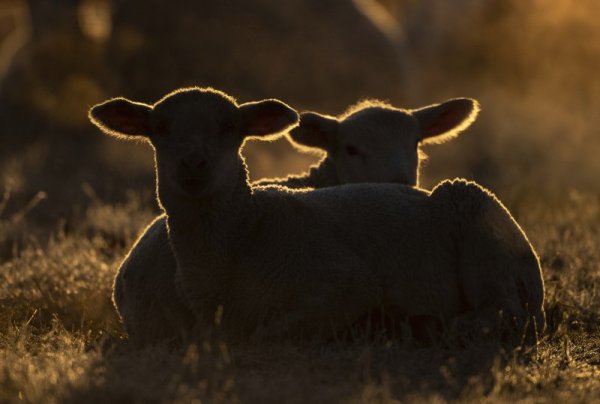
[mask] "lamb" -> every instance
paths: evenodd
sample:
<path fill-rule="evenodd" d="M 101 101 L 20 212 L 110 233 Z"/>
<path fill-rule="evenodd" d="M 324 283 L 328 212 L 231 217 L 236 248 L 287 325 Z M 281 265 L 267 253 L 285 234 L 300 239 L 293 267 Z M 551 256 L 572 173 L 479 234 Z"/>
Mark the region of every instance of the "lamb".
<path fill-rule="evenodd" d="M 418 186 L 420 166 L 424 156 L 419 146 L 423 144 L 440 144 L 456 137 L 473 123 L 479 113 L 479 103 L 475 100 L 467 98 L 458 98 L 413 110 L 399 109 L 378 100 L 366 100 L 351 107 L 337 118 L 323 115 L 313 112 L 306 112 L 301 115 L 300 125 L 290 131 L 289 138 L 300 148 L 316 148 L 327 152 L 326 157 L 304 174 L 285 178 L 260 180 L 255 185 L 277 184 L 295 188 L 309 187 L 318 188 L 349 183 L 372 182 L 387 182 Z"/>
<path fill-rule="evenodd" d="M 296 112 L 278 100 L 266 100 L 238 105 L 232 97 L 211 88 L 191 88 L 174 91 L 152 106 L 117 97 L 90 109 L 90 120 L 106 133 L 120 138 L 149 140 L 155 151 L 158 199 L 165 210 L 170 242 L 177 261 L 175 284 L 201 327 L 211 323 L 215 312 L 222 310 L 221 323 L 227 337 L 246 338 L 262 330 L 267 335 L 308 335 L 337 333 L 373 309 L 380 308 L 399 317 L 432 316 L 446 324 L 464 313 L 477 312 L 494 321 L 499 312 L 518 330 L 527 329 L 528 334 L 544 331 L 543 284 L 538 258 L 526 236 L 507 210 L 490 192 L 473 183 L 460 180 L 442 182 L 432 192 L 396 184 L 352 184 L 315 190 L 293 190 L 280 186 L 250 187 L 240 149 L 248 136 L 267 137 L 290 128 L 298 119 Z"/>
<path fill-rule="evenodd" d="M 346 182 L 385 182 L 394 179 L 401 184 L 414 185 L 418 184 L 418 174 L 421 153 L 418 144 L 425 142 L 441 142 L 454 137 L 474 120 L 479 110 L 477 101 L 465 98 L 452 100 L 411 111 L 401 110 L 375 100 L 364 101 L 351 108 L 337 120 L 311 112 L 303 113 L 300 125 L 289 131 L 293 141 L 304 146 L 318 147 L 328 151 L 327 157 L 307 175 L 259 181 L 254 186 L 279 185 L 296 188 L 310 187 L 319 188 L 337 185 Z M 134 245 L 120 267 L 115 280 L 113 300 L 131 340 L 139 346 L 156 341 L 180 339 L 191 334 L 192 318 L 183 304 L 161 304 L 160 301 L 177 302 L 172 278 L 177 263 L 168 245 L 165 216 L 155 220 Z M 348 153 L 352 146 L 358 151 L 353 155 Z M 147 307 L 158 308 L 151 311 Z"/>

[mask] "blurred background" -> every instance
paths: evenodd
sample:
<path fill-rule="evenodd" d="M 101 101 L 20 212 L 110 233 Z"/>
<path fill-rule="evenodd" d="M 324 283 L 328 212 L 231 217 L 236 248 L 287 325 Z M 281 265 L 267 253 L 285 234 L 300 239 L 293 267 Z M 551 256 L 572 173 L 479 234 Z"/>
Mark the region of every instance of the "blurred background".
<path fill-rule="evenodd" d="M 453 97 L 472 97 L 480 100 L 483 110 L 474 126 L 453 142 L 424 149 L 430 157 L 422 172 L 423 187 L 430 188 L 443 178 L 461 176 L 475 180 L 492 189 L 516 214 L 526 201 L 537 200 L 547 203 L 581 194 L 600 195 L 600 23 L 600 2 L 593 0 L 282 0 L 161 1 L 157 0 L 0 0 L 0 192 L 0 215 L 24 215 L 40 229 L 67 228 L 93 201 L 124 203 L 135 192 L 148 205 L 155 206 L 151 147 L 104 138 L 87 120 L 86 111 L 93 104 L 118 95 L 152 103 L 174 88 L 193 85 L 215 87 L 235 96 L 242 102 L 268 97 L 278 97 L 298 109 L 337 114 L 363 97 L 380 98 L 400 107 L 414 108 Z M 273 143 L 253 142 L 245 150 L 252 178 L 302 172 L 319 157 L 298 153 L 283 139 Z"/>

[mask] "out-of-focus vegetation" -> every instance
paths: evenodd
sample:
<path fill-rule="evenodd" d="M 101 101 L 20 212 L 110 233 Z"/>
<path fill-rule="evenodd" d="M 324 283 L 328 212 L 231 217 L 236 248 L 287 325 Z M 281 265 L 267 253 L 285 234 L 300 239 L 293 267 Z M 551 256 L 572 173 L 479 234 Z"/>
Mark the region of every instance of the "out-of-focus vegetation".
<path fill-rule="evenodd" d="M 164 1 L 63 0 L 50 3 L 40 0 L 4 0 L 0 5 L 1 37 L 0 80 L 0 184 L 13 192 L 13 204 L 23 204 L 41 189 L 49 195 L 44 204 L 55 221 L 71 213 L 74 202 L 87 202 L 80 184 L 87 183 L 100 194 L 120 201 L 128 188 L 153 188 L 149 150 L 104 139 L 87 123 L 86 110 L 94 103 L 119 94 L 151 103 L 176 87 L 194 85 L 218 87 L 246 101 L 266 97 L 279 97 L 300 110 L 310 109 L 335 115 L 363 97 L 380 97 L 400 106 L 416 107 L 457 95 L 479 98 L 484 110 L 475 126 L 455 142 L 425 150 L 432 156 L 422 176 L 428 188 L 443 178 L 461 176 L 476 179 L 499 193 L 511 206 L 522 194 L 562 196 L 564 188 L 598 191 L 600 132 L 593 120 L 600 107 L 600 29 L 592 17 L 600 11 L 600 6 L 595 0 L 545 2 L 541 1 L 492 0 L 447 2 L 442 0 L 290 0 L 285 2 L 232 0 L 218 2 L 181 0 L 176 7 Z M 316 157 L 298 154 L 284 139 L 271 144 L 251 143 L 245 151 L 253 178 L 303 171 Z"/>
<path fill-rule="evenodd" d="M 167 2 L 156 0 L 0 0 L 0 401 L 189 401 L 194 398 L 210 401 L 282 402 L 482 400 L 587 401 L 600 393 L 599 251 L 597 245 L 600 228 L 600 130 L 596 124 L 600 101 L 600 27 L 595 20 L 600 10 L 598 1 L 438 0 L 244 0 Z M 277 96 L 297 108 L 336 114 L 363 97 L 378 97 L 408 108 L 460 96 L 479 98 L 483 108 L 477 123 L 454 142 L 425 149 L 430 157 L 421 174 L 427 188 L 443 178 L 461 176 L 474 179 L 494 190 L 515 214 L 541 256 L 547 288 L 548 335 L 534 351 L 492 355 L 488 345 L 418 347 L 407 341 L 327 345 L 250 347 L 232 350 L 215 341 L 176 351 L 158 347 L 142 351 L 130 350 L 109 298 L 116 267 L 135 238 L 156 213 L 151 149 L 103 138 L 87 121 L 87 109 L 96 102 L 121 95 L 151 103 L 174 88 L 189 85 L 215 86 L 245 101 Z M 303 171 L 317 157 L 298 153 L 284 139 L 271 143 L 251 143 L 244 152 L 253 178 Z"/>

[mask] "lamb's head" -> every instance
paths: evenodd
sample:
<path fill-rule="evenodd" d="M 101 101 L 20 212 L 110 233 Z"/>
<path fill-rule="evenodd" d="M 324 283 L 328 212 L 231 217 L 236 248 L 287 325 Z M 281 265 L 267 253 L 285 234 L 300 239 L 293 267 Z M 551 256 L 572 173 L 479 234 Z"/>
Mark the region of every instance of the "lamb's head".
<path fill-rule="evenodd" d="M 134 102 L 123 98 L 112 99 L 93 107 L 89 114 L 91 121 L 107 134 L 121 138 L 149 140 L 155 151 L 157 174 L 161 195 L 167 186 L 169 192 L 183 197 L 202 198 L 228 191 L 238 183 L 240 176 L 241 162 L 239 151 L 245 139 L 251 136 L 266 137 L 286 130 L 298 122 L 298 113 L 279 100 L 266 100 L 238 105 L 233 98 L 219 91 L 208 88 L 187 88 L 172 92 L 153 105 Z"/>
<path fill-rule="evenodd" d="M 433 144 L 442 143 L 455 137 L 475 120 L 479 110 L 478 102 L 472 99 L 460 98 L 414 110 L 399 109 L 379 101 L 370 100 L 359 103 L 337 118 L 307 111 L 301 115 L 300 125 L 292 130 L 289 135 L 296 144 L 325 150 L 336 166 L 339 179 L 344 183 L 371 182 L 392 182 L 410 185 L 417 185 L 419 164 L 422 153 L 418 147 L 422 144 Z"/>

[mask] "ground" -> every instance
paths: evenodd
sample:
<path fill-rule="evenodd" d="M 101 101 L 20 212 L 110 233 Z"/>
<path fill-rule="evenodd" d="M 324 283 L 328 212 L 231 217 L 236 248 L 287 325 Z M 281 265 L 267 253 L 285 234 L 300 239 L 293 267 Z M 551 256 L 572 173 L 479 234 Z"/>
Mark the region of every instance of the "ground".
<path fill-rule="evenodd" d="M 546 288 L 546 306 L 549 328 L 537 347 L 507 351 L 490 342 L 473 342 L 464 347 L 447 341 L 424 347 L 409 340 L 293 344 L 285 343 L 231 348 L 218 340 L 208 340 L 199 345 L 180 348 L 161 346 L 138 350 L 131 348 L 110 300 L 112 281 L 118 264 L 137 235 L 156 213 L 151 194 L 130 192 L 125 203 L 108 203 L 94 197 L 81 212 L 77 223 L 59 226 L 44 244 L 35 239 L 26 219 L 29 212 L 8 213 L 0 211 L 0 224 L 4 255 L 0 270 L 0 402 L 98 402 L 121 401 L 290 402 L 482 401 L 589 402 L 600 398 L 600 250 L 596 247 L 599 234 L 600 198 L 571 191 L 554 203 L 526 198 L 513 203 L 513 210 L 542 258 Z"/>

